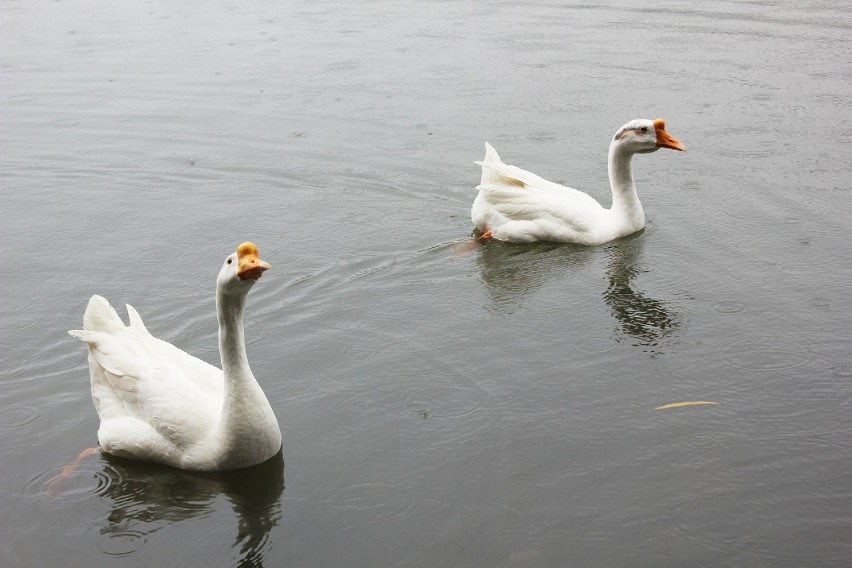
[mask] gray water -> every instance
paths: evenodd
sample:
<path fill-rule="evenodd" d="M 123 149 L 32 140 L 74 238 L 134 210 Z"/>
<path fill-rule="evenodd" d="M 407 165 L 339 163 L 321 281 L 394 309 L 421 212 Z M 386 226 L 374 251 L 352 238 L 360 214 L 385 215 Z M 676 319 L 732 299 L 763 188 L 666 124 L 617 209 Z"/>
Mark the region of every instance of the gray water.
<path fill-rule="evenodd" d="M 852 188 L 852 33 L 852 9 L 842 1 L 606 3 L 477 1 L 127 2 L 0 0 L 0 249 L 3 261 L 0 336 L 0 556 L 3 566 L 606 567 L 840 567 L 852 559 Z M 243 240 L 253 240 L 272 267 L 249 296 L 246 329 L 250 362 L 278 417 L 284 437 L 283 459 L 231 475 L 199 475 L 102 456 L 91 458 L 50 496 L 45 485 L 84 448 L 95 445 L 98 422 L 90 397 L 85 347 L 65 334 L 79 325 L 89 295 L 103 294 L 120 310 L 134 304 L 154 334 L 218 365 L 213 288 L 221 261 Z M 643 233 L 597 248 L 550 244 L 465 246 L 485 139 L 509 162 L 609 201 L 605 156 L 612 133 L 629 119 L 661 117 L 689 152 L 662 151 L 634 160 L 637 183 L 649 222 Z M 654 410 L 661 405 L 691 400 L 718 404 Z"/>

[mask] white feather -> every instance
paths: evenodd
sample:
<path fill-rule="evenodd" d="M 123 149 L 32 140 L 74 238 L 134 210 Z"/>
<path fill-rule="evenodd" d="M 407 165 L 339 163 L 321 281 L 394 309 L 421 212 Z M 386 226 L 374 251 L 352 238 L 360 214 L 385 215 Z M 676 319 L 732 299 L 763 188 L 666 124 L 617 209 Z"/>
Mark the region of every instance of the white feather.
<path fill-rule="evenodd" d="M 127 305 L 131 325 L 126 326 L 105 298 L 95 295 L 90 299 L 84 317 L 84 329 L 68 331 L 70 335 L 88 343 L 92 398 L 101 421 L 98 437 L 102 449 L 108 453 L 133 459 L 158 462 L 185 469 L 204 470 L 236 469 L 260 463 L 278 453 L 281 443 L 280 431 L 271 407 L 247 365 L 244 344 L 226 346 L 222 354 L 233 376 L 226 376 L 223 371 L 151 335 L 136 310 Z M 233 313 L 237 321 L 227 322 L 242 329 L 242 306 L 250 284 L 233 283 L 237 277 L 233 266 L 226 262 L 220 273 L 216 305 L 227 303 L 235 304 L 220 310 L 220 321 Z M 227 287 L 237 290 L 237 294 L 222 292 Z M 242 341 L 242 333 L 228 341 Z"/>
<path fill-rule="evenodd" d="M 552 241 L 572 242 L 587 245 L 597 245 L 636 232 L 644 227 L 644 212 L 638 198 L 633 180 L 630 160 L 635 153 L 653 151 L 657 149 L 654 121 L 636 120 L 619 129 L 619 133 L 629 131 L 631 136 L 615 136 L 610 146 L 609 167 L 613 204 L 608 210 L 589 195 L 578 190 L 546 180 L 531 172 L 503 163 L 495 149 L 486 141 L 484 159 L 475 163 L 481 166 L 482 172 L 478 192 L 471 209 L 471 217 L 476 229 L 483 233 L 488 232 L 496 239 L 513 242 Z"/>

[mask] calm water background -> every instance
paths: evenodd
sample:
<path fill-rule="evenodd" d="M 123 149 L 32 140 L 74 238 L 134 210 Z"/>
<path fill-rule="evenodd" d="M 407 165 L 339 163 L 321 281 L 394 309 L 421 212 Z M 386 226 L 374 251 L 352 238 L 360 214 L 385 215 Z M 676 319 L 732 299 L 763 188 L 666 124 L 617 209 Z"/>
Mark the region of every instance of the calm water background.
<path fill-rule="evenodd" d="M 0 436 L 0 557 L 4 566 L 384 566 L 845 567 L 852 557 L 852 171 L 852 12 L 847 1 L 669 2 L 642 9 L 634 2 L 577 3 L 340 1 L 282 2 L 0 2 L 0 221 L 2 260 Z M 46 482 L 95 439 L 98 423 L 90 398 L 84 346 L 68 337 L 93 292 L 137 308 L 154 334 L 218 365 L 213 283 L 223 258 L 242 240 L 254 240 L 273 268 L 251 293 L 246 324 L 251 364 L 278 415 L 284 437 L 284 460 L 232 476 L 202 476 L 103 457 L 92 458 L 53 496 L 43 495 Z M 491 243 L 464 254 L 484 141 L 491 140 L 505 160 L 610 201 L 605 161 L 612 132 L 629 119 L 659 117 L 690 150 L 636 157 L 634 173 L 650 224 L 639 235 L 599 248 Z M 654 411 L 667 402 L 710 400 L 719 405 Z"/>

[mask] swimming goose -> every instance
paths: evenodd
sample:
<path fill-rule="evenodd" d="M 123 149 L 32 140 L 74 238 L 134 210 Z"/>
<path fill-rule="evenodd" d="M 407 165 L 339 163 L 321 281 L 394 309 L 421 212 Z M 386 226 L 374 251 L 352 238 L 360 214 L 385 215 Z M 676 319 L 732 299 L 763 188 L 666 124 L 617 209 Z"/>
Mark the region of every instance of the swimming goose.
<path fill-rule="evenodd" d="M 149 333 L 135 309 L 127 305 L 131 325 L 126 326 L 105 298 L 93 295 L 84 314 L 84 329 L 68 331 L 70 335 L 88 343 L 92 397 L 100 420 L 98 440 L 103 451 L 121 457 L 164 464 L 187 470 L 212 471 L 240 469 L 261 463 L 276 455 L 281 447 L 281 436 L 277 420 L 265 395 L 249 368 L 244 341 L 243 314 L 248 292 L 270 265 L 259 259 L 256 245 L 246 242 L 226 258 L 217 278 L 216 301 L 219 325 L 219 342 L 222 370 L 188 354 L 169 343 L 156 338 Z"/>
<path fill-rule="evenodd" d="M 635 153 L 650 153 L 662 148 L 684 151 L 685 147 L 667 132 L 663 120 L 636 119 L 622 126 L 613 137 L 609 148 L 608 169 L 613 198 L 611 207 L 607 209 L 586 193 L 544 179 L 528 171 L 503 163 L 494 148 L 486 142 L 485 160 L 476 163 L 482 167 L 481 181 L 471 211 L 471 218 L 482 239 L 492 238 L 513 242 L 553 241 L 578 243 L 584 245 L 598 245 L 638 231 L 645 226 L 644 212 L 637 194 L 632 172 L 631 159 Z"/>

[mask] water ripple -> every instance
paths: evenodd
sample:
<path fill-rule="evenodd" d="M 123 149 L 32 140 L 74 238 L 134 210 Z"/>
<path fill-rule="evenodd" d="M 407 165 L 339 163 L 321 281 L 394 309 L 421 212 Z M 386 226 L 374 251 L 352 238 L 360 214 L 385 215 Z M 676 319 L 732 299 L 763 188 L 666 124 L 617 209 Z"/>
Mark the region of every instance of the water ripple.
<path fill-rule="evenodd" d="M 741 302 L 733 301 L 723 301 L 717 303 L 713 306 L 713 310 L 717 312 L 723 314 L 731 314 L 740 313 L 745 310 L 745 306 Z"/>
<path fill-rule="evenodd" d="M 777 262 L 764 260 L 755 260 L 749 259 L 736 261 L 728 265 L 721 273 L 725 276 L 736 281 L 756 284 L 781 282 L 789 279 L 792 275 L 789 269 Z"/>
<path fill-rule="evenodd" d="M 839 365 L 841 366 L 836 366 L 830 369 L 830 374 L 835 377 L 840 378 L 852 378 L 852 365 Z"/>
<path fill-rule="evenodd" d="M 417 509 L 420 499 L 417 493 L 385 482 L 360 482 L 333 488 L 320 503 L 320 508 L 341 524 L 337 529 L 350 529 L 356 527 L 374 526 L 397 522 L 411 514 Z"/>
<path fill-rule="evenodd" d="M 575 348 L 583 353 L 594 354 L 599 354 L 608 352 L 619 348 L 622 344 L 617 341 L 612 337 L 604 336 L 597 337 L 588 337 L 581 340 L 575 344 Z"/>
<path fill-rule="evenodd" d="M 686 439 L 685 443 L 688 447 L 699 450 L 707 450 L 718 446 L 720 442 L 716 436 L 709 434 L 695 434 Z"/>
<path fill-rule="evenodd" d="M 456 355 L 444 356 L 446 355 L 439 355 L 435 364 L 435 369 L 439 374 L 450 377 L 462 375 L 468 375 L 477 371 L 479 367 L 468 357 L 464 357 Z"/>
<path fill-rule="evenodd" d="M 713 152 L 720 155 L 733 158 L 759 159 L 780 156 L 790 154 L 795 149 L 790 129 L 772 129 L 764 127 L 748 126 L 750 127 L 733 127 L 708 131 L 709 145 Z"/>
<path fill-rule="evenodd" d="M 674 543 L 674 553 L 680 555 L 679 547 L 684 546 L 683 558 L 695 559 L 695 545 L 728 555 L 759 541 L 766 533 L 771 523 L 769 516 L 761 507 L 760 503 L 746 496 L 735 497 L 720 493 L 716 494 L 696 493 L 673 503 L 672 507 L 677 513 L 673 518 L 670 527 L 671 537 L 683 544 Z"/>
<path fill-rule="evenodd" d="M 690 250 L 672 242 L 670 246 L 647 247 L 643 252 L 642 262 L 636 264 L 634 269 L 637 275 L 641 275 L 641 284 L 647 289 L 653 289 L 658 292 L 664 290 L 680 292 L 692 290 L 696 284 L 706 278 L 706 273 L 700 268 L 708 264 L 707 260 L 696 254 L 694 250 Z"/>
<path fill-rule="evenodd" d="M 422 366 L 422 349 L 390 330 L 384 331 L 372 327 L 368 329 L 356 329 L 347 331 L 347 341 L 350 345 L 342 349 L 342 354 L 348 359 L 356 361 L 371 361 L 395 360 L 401 357 L 406 358 L 406 365 L 402 368 L 391 365 L 374 363 L 374 371 L 383 375 L 401 373 L 407 373 L 406 369 L 410 369 Z"/>
<path fill-rule="evenodd" d="M 834 302 L 832 300 L 824 298 L 813 298 L 809 303 L 810 306 L 821 309 L 827 310 L 832 307 Z"/>
<path fill-rule="evenodd" d="M 65 467 L 55 467 L 39 473 L 28 480 L 25 485 L 23 493 L 30 495 L 47 496 L 52 503 L 73 503 L 85 501 L 94 496 L 104 496 L 111 492 L 114 487 L 119 486 L 123 483 L 123 473 L 109 464 L 105 465 L 100 461 L 92 460 L 81 463 L 77 469 L 69 474 L 64 473 Z"/>
<path fill-rule="evenodd" d="M 62 128 L 66 127 L 70 127 L 78 125 L 80 121 L 76 119 L 61 119 L 53 122 L 54 126 Z"/>
<path fill-rule="evenodd" d="M 98 541 L 97 546 L 100 551 L 110 556 L 117 557 L 126 556 L 135 552 L 147 542 L 147 536 L 145 533 L 129 530 L 125 530 L 117 532 L 111 533 L 105 535 Z"/>
<path fill-rule="evenodd" d="M 777 371 L 798 368 L 810 362 L 813 356 L 808 343 L 802 340 L 788 337 L 764 336 L 766 337 L 753 337 L 735 340 L 722 348 L 722 359 L 727 363 L 739 369 L 753 371 Z"/>
<path fill-rule="evenodd" d="M 31 407 L 21 405 L 0 409 L 0 428 L 13 428 L 25 426 L 41 418 L 42 414 L 38 409 Z"/>
<path fill-rule="evenodd" d="M 537 142 L 550 141 L 555 140 L 559 137 L 556 133 L 547 131 L 545 132 L 537 132 L 527 135 L 527 139 Z"/>
<path fill-rule="evenodd" d="M 20 428 L 16 436 L 10 437 L 8 442 L 4 443 L 0 449 L 0 459 L 8 455 L 12 455 L 21 450 L 29 447 L 36 443 L 40 444 L 56 438 L 67 436 L 69 431 L 79 431 L 83 424 L 88 423 L 89 415 L 77 415 L 59 420 L 40 420 L 45 416 L 39 411 L 32 412 L 26 407 L 11 407 L 22 409 L 18 411 L 12 410 L 11 420 L 20 420 L 20 423 L 11 427 Z M 50 417 L 52 412 L 62 412 L 55 407 L 51 407 L 45 414 Z"/>
<path fill-rule="evenodd" d="M 35 95 L 31 93 L 25 93 L 27 94 L 22 94 L 6 98 L 6 102 L 10 104 L 15 104 L 35 101 L 36 99 Z"/>
<path fill-rule="evenodd" d="M 422 414 L 420 408 L 428 409 L 428 417 L 441 418 L 460 418 L 481 411 L 487 399 L 487 394 L 472 384 L 467 385 L 453 384 L 431 384 L 424 388 L 413 388 L 408 396 L 410 401 L 416 397 L 419 401 L 415 400 L 404 406 L 407 412 L 415 411 L 418 415 Z M 414 395 L 412 391 L 421 391 L 421 395 Z"/>
<path fill-rule="evenodd" d="M 358 418 L 346 427 L 345 432 L 336 434 L 335 443 L 358 447 L 370 452 L 394 454 L 419 454 L 425 451 L 438 451 L 442 448 L 457 447 L 481 436 L 502 420 L 503 414 L 495 409 L 493 397 L 473 380 L 471 374 L 446 378 L 403 375 L 391 388 L 376 383 L 364 384 L 346 394 L 351 397 L 349 405 L 358 411 Z"/>

